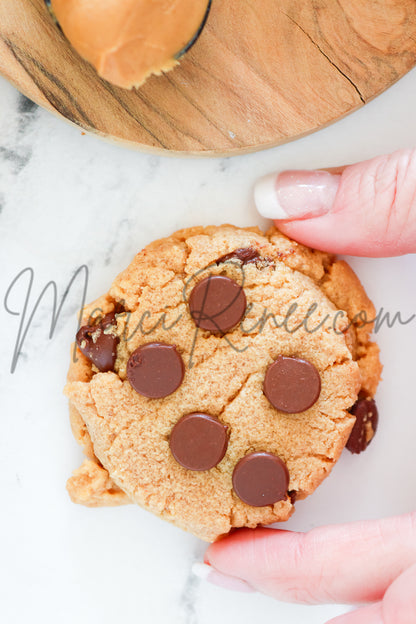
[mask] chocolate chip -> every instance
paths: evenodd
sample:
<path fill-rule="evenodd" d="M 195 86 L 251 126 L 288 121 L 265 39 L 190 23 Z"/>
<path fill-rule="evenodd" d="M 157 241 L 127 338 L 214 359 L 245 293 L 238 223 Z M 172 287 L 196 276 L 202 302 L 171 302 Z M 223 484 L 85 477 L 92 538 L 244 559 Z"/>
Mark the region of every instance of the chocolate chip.
<path fill-rule="evenodd" d="M 184 375 L 184 366 L 182 358 L 175 346 L 163 343 L 154 342 L 143 345 L 134 351 L 129 358 L 127 365 L 127 378 L 134 389 L 140 394 L 149 398 L 160 398 L 165 397 L 171 394 L 181 385 Z"/>
<path fill-rule="evenodd" d="M 76 341 L 79 348 L 84 355 L 102 372 L 113 371 L 117 355 L 117 346 L 119 342 L 119 337 L 115 334 L 116 319 L 113 311 L 103 317 L 96 325 L 86 325 L 81 327 L 76 335 Z"/>
<path fill-rule="evenodd" d="M 357 418 L 349 438 L 346 447 L 351 453 L 356 454 L 360 453 L 365 450 L 373 438 L 376 432 L 378 424 L 378 411 L 374 399 L 368 398 L 359 398 L 349 412 Z"/>
<path fill-rule="evenodd" d="M 251 506 L 259 507 L 267 505 L 271 505 L 281 500 L 286 499 L 289 480 L 289 473 L 286 464 L 276 455 L 266 452 L 254 452 L 243 457 L 236 465 L 233 472 L 232 481 L 234 490 L 241 500 Z"/>
<path fill-rule="evenodd" d="M 124 306 L 124 301 L 118 301 L 120 302 L 115 302 L 115 314 L 125 314 L 126 312 L 126 310 Z"/>
<path fill-rule="evenodd" d="M 221 461 L 225 454 L 228 444 L 227 431 L 227 427 L 221 423 L 218 419 L 210 415 L 202 413 L 192 413 L 182 417 L 176 424 L 172 430 L 169 442 L 171 451 L 177 462 L 189 470 L 202 471 L 211 469 Z"/>
<path fill-rule="evenodd" d="M 108 313 L 101 319 L 99 323 L 103 330 L 106 329 L 111 326 L 116 326 L 117 324 L 116 315 L 115 311 Z"/>
<path fill-rule="evenodd" d="M 189 306 L 191 315 L 196 325 L 202 329 L 210 331 L 214 333 L 224 333 L 231 329 L 241 321 L 244 316 L 246 307 L 246 299 L 244 291 L 234 280 L 224 276 L 209 276 L 197 284 L 193 289 L 189 298 Z"/>
<path fill-rule="evenodd" d="M 272 405 L 279 410 L 288 413 L 298 413 L 309 409 L 317 400 L 319 396 L 321 388 L 321 382 L 319 373 L 313 364 L 305 360 L 297 358 L 283 356 L 279 356 L 268 368 L 265 377 L 263 387 L 264 393 Z"/>
<path fill-rule="evenodd" d="M 223 256 L 216 261 L 216 264 L 224 263 L 235 259 L 241 261 L 242 265 L 245 265 L 251 263 L 255 263 L 262 259 L 262 258 L 257 250 L 253 248 L 239 248 L 232 252 Z"/>
<path fill-rule="evenodd" d="M 297 499 L 297 491 L 295 490 L 291 490 L 287 492 L 290 499 L 292 505 L 294 505 Z"/>

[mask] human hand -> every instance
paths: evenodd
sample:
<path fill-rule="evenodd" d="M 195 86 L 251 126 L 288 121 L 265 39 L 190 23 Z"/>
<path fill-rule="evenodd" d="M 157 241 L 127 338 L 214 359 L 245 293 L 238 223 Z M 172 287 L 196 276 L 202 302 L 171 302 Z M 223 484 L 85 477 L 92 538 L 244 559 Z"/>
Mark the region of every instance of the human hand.
<path fill-rule="evenodd" d="M 305 534 L 264 528 L 239 530 L 208 547 L 204 565 L 195 570 L 215 584 L 242 591 L 259 591 L 282 600 L 312 604 L 332 602 L 357 604 L 369 603 L 346 615 L 333 619 L 329 624 L 416 624 L 416 512 L 394 518 L 318 528 Z M 262 215 L 276 220 L 280 230 L 301 243 L 327 251 L 365 256 L 388 256 L 416 252 L 416 151 L 406 150 L 341 169 L 315 172 L 286 172 L 263 179 L 256 186 L 255 196 L 257 207 Z"/>
<path fill-rule="evenodd" d="M 211 545 L 205 554 L 207 580 L 221 586 L 242 591 L 259 591 L 281 600 L 310 604 L 327 603 L 370 603 L 352 612 L 334 619 L 326 624 L 415 624 L 416 617 L 416 512 L 400 517 L 318 528 L 305 534 L 264 528 L 237 530 L 229 536 Z"/>
<path fill-rule="evenodd" d="M 262 216 L 276 220 L 281 231 L 299 242 L 324 251 L 370 257 L 386 257 L 416 252 L 416 150 L 401 150 L 390 155 L 378 157 L 368 161 L 347 167 L 322 171 L 289 171 L 276 175 L 267 176 L 258 182 L 255 189 L 256 206 Z"/>

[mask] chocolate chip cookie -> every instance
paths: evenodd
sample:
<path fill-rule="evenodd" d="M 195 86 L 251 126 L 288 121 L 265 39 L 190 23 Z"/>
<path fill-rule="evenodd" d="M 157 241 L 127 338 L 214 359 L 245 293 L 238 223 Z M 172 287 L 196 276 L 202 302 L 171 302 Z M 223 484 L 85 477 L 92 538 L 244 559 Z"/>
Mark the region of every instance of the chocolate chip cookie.
<path fill-rule="evenodd" d="M 259 229 L 222 226 L 188 228 L 149 244 L 115 280 L 108 293 L 84 309 L 82 324 L 77 334 L 65 390 L 69 400 L 72 429 L 87 458 L 66 485 L 73 501 L 91 506 L 135 503 L 210 542 L 238 527 L 250 527 L 289 519 L 296 501 L 310 495 L 331 470 L 346 445 L 353 452 L 362 452 L 371 441 L 379 419 L 373 398 L 381 375 L 378 346 L 369 340 L 375 311 L 356 276 L 347 264 L 328 254 L 307 248 L 291 240 L 272 227 L 265 235 Z"/>

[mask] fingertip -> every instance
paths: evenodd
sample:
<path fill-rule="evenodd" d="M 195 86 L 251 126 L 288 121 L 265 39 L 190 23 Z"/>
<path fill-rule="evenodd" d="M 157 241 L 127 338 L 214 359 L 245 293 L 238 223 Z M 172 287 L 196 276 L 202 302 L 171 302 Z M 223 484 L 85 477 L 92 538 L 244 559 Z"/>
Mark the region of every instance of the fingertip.
<path fill-rule="evenodd" d="M 252 593 L 257 590 L 244 580 L 239 578 L 229 576 L 217 571 L 213 566 L 196 562 L 192 567 L 192 573 L 198 578 L 228 590 L 236 591 L 244 593 Z"/>
<path fill-rule="evenodd" d="M 277 532 L 270 529 L 259 528 L 253 529 L 241 528 L 211 544 L 207 549 L 204 556 L 205 578 L 210 582 L 226 588 L 241 591 L 255 591 L 252 581 L 256 576 L 254 572 L 258 564 L 262 564 L 256 550 L 258 545 L 267 532 Z M 207 569 L 210 573 L 206 574 Z"/>
<path fill-rule="evenodd" d="M 386 257 L 414 253 L 416 249 L 416 150 L 401 150 L 390 155 L 377 157 L 342 169 L 311 171 L 289 171 L 278 174 L 275 183 L 278 210 L 273 214 L 273 203 L 269 196 L 267 215 L 274 219 L 277 227 L 288 236 L 305 245 L 333 253 L 341 253 L 369 257 Z M 256 200 L 256 205 L 261 213 L 261 201 Z M 282 218 L 282 211 L 287 214 Z"/>
<path fill-rule="evenodd" d="M 254 190 L 254 201 L 260 215 L 265 218 L 272 219 L 282 219 L 287 218 L 287 215 L 279 203 L 276 188 L 276 182 L 277 178 L 276 174 L 269 174 L 259 179 L 255 185 Z"/>
<path fill-rule="evenodd" d="M 230 534 L 222 537 L 214 543 L 210 544 L 205 553 L 204 560 L 205 563 L 216 566 L 221 560 L 226 558 L 229 553 L 233 554 L 233 551 L 237 551 L 242 539 L 244 543 L 246 532 L 251 531 L 251 529 L 241 528 L 232 531 Z"/>
<path fill-rule="evenodd" d="M 322 170 L 309 171 L 305 170 L 298 171 L 294 170 L 288 170 L 275 174 L 271 174 L 260 179 L 256 184 L 254 190 L 254 198 L 257 209 L 263 217 L 280 220 L 291 219 L 310 218 L 328 213 L 333 206 L 340 185 L 341 175 Z"/>
<path fill-rule="evenodd" d="M 220 539 L 209 546 L 204 557 L 204 562 L 215 567 L 228 574 L 235 574 L 242 569 L 249 569 L 250 564 L 256 563 L 257 557 L 257 549 L 259 542 L 271 532 L 278 533 L 272 529 L 267 529 L 263 527 L 259 527 L 255 529 L 245 528 L 237 529 L 229 535 Z"/>

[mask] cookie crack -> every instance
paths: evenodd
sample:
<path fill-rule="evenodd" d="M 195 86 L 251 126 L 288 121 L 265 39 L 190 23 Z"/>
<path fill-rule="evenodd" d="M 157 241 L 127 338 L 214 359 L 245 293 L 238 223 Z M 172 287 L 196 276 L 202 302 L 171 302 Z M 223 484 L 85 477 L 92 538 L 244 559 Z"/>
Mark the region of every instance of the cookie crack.
<path fill-rule="evenodd" d="M 330 457 L 329 455 L 318 453 L 300 453 L 300 454 L 293 456 L 289 457 L 290 461 L 296 461 L 299 459 L 309 458 L 318 459 L 323 462 L 326 463 L 334 464 L 335 463 L 335 459 Z"/>
<path fill-rule="evenodd" d="M 323 369 L 322 369 L 321 373 L 325 372 L 331 368 L 339 366 L 342 366 L 353 361 L 350 357 L 344 357 L 339 360 L 335 360 L 335 361 L 331 363 Z"/>
<path fill-rule="evenodd" d="M 223 416 L 227 409 L 229 409 L 239 396 L 249 382 L 250 378 L 257 374 L 257 372 L 252 373 L 248 373 L 245 377 L 240 386 L 227 400 L 227 404 L 225 406 L 218 415 L 218 418 L 221 418 Z"/>

